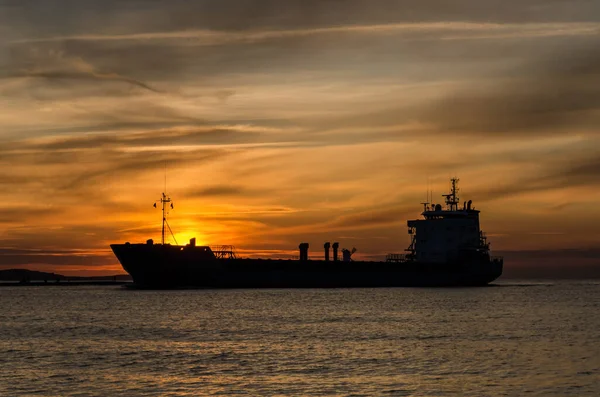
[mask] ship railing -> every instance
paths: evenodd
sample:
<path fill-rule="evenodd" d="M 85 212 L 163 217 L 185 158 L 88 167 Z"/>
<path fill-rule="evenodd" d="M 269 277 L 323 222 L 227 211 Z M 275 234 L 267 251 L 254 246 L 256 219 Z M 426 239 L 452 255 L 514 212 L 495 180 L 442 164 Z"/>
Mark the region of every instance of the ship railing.
<path fill-rule="evenodd" d="M 503 257 L 501 256 L 490 256 L 490 261 L 493 263 L 502 263 L 503 261 Z"/>
<path fill-rule="evenodd" d="M 399 263 L 406 262 L 408 259 L 406 254 L 401 254 L 391 253 L 386 255 L 386 262 L 390 262 Z"/>
<path fill-rule="evenodd" d="M 230 245 L 222 245 L 224 246 L 219 246 L 211 247 L 211 249 L 213 253 L 217 259 L 236 259 L 237 257 L 235 250 L 235 247 Z"/>

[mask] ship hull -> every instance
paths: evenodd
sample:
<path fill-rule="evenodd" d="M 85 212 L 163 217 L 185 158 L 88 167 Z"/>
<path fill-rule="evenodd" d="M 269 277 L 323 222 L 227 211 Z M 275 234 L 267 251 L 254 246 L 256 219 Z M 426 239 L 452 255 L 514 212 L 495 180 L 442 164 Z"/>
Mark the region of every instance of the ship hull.
<path fill-rule="evenodd" d="M 502 275 L 502 262 L 479 259 L 453 263 L 438 264 L 411 262 L 403 263 L 360 261 L 349 262 L 313 260 L 305 261 L 291 260 L 239 259 L 217 259 L 198 248 L 192 249 L 185 247 L 165 245 L 121 244 L 113 244 L 111 248 L 125 270 L 132 276 L 135 286 L 142 288 L 327 288 L 423 287 L 485 286 Z"/>

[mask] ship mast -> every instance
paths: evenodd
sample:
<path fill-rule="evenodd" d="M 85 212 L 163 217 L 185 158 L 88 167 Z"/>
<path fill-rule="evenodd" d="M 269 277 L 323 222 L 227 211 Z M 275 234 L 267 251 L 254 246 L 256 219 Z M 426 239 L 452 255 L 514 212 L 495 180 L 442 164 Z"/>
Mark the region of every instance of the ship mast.
<path fill-rule="evenodd" d="M 170 204 L 170 208 L 173 209 L 174 207 L 171 198 L 166 195 L 167 185 L 167 165 L 165 160 L 165 171 L 164 190 L 162 196 L 160 200 L 162 208 L 162 223 L 161 240 L 161 244 L 164 245 L 165 243 L 165 225 L 166 225 L 174 240 L 176 245 L 178 244 L 176 239 L 168 223 L 166 218 L 167 212 L 167 204 Z M 154 204 L 155 209 L 157 207 L 156 202 Z"/>
<path fill-rule="evenodd" d="M 164 246 L 165 240 L 165 224 L 172 236 L 177 245 L 177 241 L 167 221 L 166 215 L 168 210 L 167 205 L 170 205 L 170 209 L 174 209 L 172 199 L 163 192 L 160 200 L 162 208 L 162 223 L 161 242 Z M 155 209 L 157 207 L 156 202 L 154 204 Z"/>
<path fill-rule="evenodd" d="M 169 225 L 169 222 L 167 222 L 167 204 L 170 204 L 171 209 L 173 209 L 173 200 L 164 193 L 160 199 L 160 202 L 162 206 L 163 214 L 162 230 L 161 237 L 161 242 L 164 246 L 165 242 L 165 226 L 166 224 L 171 236 L 175 242 L 175 244 L 178 244 L 174 234 Z M 156 203 L 154 203 L 154 208 L 156 208 Z"/>

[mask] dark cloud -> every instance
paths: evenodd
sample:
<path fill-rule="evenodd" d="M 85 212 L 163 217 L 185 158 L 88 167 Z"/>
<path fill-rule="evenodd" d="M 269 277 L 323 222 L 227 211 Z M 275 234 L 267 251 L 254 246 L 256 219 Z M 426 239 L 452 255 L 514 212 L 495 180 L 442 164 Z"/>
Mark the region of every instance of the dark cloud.
<path fill-rule="evenodd" d="M 123 76 L 113 74 L 87 73 L 72 71 L 30 71 L 28 72 L 24 72 L 7 76 L 5 78 L 39 78 L 49 80 L 84 80 L 101 82 L 104 81 L 114 81 L 127 83 L 156 93 L 161 92 L 147 84 L 137 80 Z"/>
<path fill-rule="evenodd" d="M 183 197 L 196 198 L 239 198 L 246 200 L 253 198 L 264 198 L 272 195 L 276 197 L 281 193 L 281 190 L 261 187 L 245 186 L 238 184 L 229 184 L 218 184 L 209 186 L 193 187 L 183 192 Z M 272 212 L 286 212 L 290 209 L 280 208 L 269 208 L 265 211 Z"/>
<path fill-rule="evenodd" d="M 266 28 L 288 28 L 319 27 L 352 23 L 369 24 L 399 21 L 476 21 L 483 22 L 578 21 L 595 20 L 599 7 L 596 3 L 588 1 L 563 1 L 525 0 L 507 7 L 505 1 L 491 0 L 484 3 L 474 0 L 461 0 L 448 3 L 442 0 L 427 0 L 416 2 L 408 0 L 380 0 L 375 3 L 368 0 L 226 0 L 216 1 L 208 0 L 196 1 L 174 0 L 169 2 L 140 0 L 125 1 L 111 0 L 100 1 L 92 0 L 55 2 L 46 0 L 28 1 L 3 1 L 3 23 L 18 21 L 26 32 L 43 36 L 67 34 L 80 31 L 97 33 L 109 31 L 120 33 L 170 30 L 174 28 L 184 30 L 200 27 L 219 30 L 243 30 Z"/>
<path fill-rule="evenodd" d="M 37 149 L 50 150 L 79 149 L 87 149 L 103 147 L 123 148 L 154 147 L 159 148 L 172 146 L 191 145 L 228 145 L 260 143 L 260 133 L 249 131 L 241 131 L 224 128 L 197 128 L 193 127 L 174 129 L 163 129 L 141 133 L 77 136 L 59 138 L 50 143 L 37 145 Z"/>
<path fill-rule="evenodd" d="M 338 210 L 324 211 L 322 207 L 313 208 L 306 208 L 302 211 L 292 211 L 286 210 L 282 212 L 280 217 L 272 217 L 256 215 L 251 218 L 269 227 L 269 229 L 261 230 L 261 234 L 268 235 L 272 238 L 279 236 L 287 236 L 288 240 L 293 236 L 304 236 L 312 238 L 319 234 L 336 233 L 340 231 L 359 231 L 367 229 L 376 229 L 389 231 L 390 226 L 394 228 L 406 223 L 407 219 L 415 217 L 418 212 L 414 205 L 394 205 L 384 203 L 377 205 L 366 206 L 347 210 Z"/>
<path fill-rule="evenodd" d="M 18 176 L 14 175 L 0 175 L 0 186 L 5 186 L 15 184 L 22 182 L 22 178 Z"/>
<path fill-rule="evenodd" d="M 225 185 L 215 185 L 217 186 L 204 187 L 206 188 L 192 189 L 186 193 L 187 196 L 208 197 L 235 196 L 246 195 L 248 191 L 243 187 L 239 186 Z"/>
<path fill-rule="evenodd" d="M 62 190 L 79 191 L 91 189 L 102 185 L 110 180 L 120 180 L 125 181 L 147 171 L 155 171 L 164 169 L 166 163 L 179 167 L 196 165 L 224 158 L 227 154 L 222 151 L 208 150 L 199 150 L 192 152 L 185 153 L 163 152 L 146 152 L 134 154 L 112 153 L 103 153 L 101 155 L 106 162 L 91 169 L 86 169 L 79 171 L 72 172 L 73 176 L 69 178 L 68 182 L 61 184 L 59 188 Z"/>
<path fill-rule="evenodd" d="M 595 46 L 573 49 L 524 67 L 521 73 L 516 73 L 507 79 L 498 76 L 498 84 L 490 90 L 474 88 L 470 91 L 458 92 L 433 105 L 421 116 L 421 120 L 435 123 L 440 130 L 451 132 L 473 132 L 508 133 L 519 134 L 531 132 L 544 134 L 558 131 L 594 129 L 600 120 L 600 54 L 596 49 L 600 44 L 598 40 Z"/>
<path fill-rule="evenodd" d="M 600 249 L 595 247 L 586 247 L 584 248 L 575 248 L 555 249 L 533 250 L 507 251 L 499 251 L 498 254 L 503 255 L 508 259 L 513 259 L 528 260 L 532 261 L 553 258 L 557 260 L 568 260 L 576 257 L 582 259 L 593 259 L 598 260 L 598 264 L 600 265 Z M 544 266 L 541 262 L 539 265 Z"/>
<path fill-rule="evenodd" d="M 105 159 L 120 162 L 119 158 L 154 157 L 162 161 L 174 159 L 203 158 L 202 154 L 207 152 L 224 154 L 229 150 L 249 150 L 253 147 L 286 147 L 290 144 L 297 146 L 315 144 L 326 144 L 325 140 L 319 140 L 318 137 L 292 133 L 288 134 L 283 130 L 274 132 L 244 125 L 216 126 L 207 125 L 200 121 L 192 119 L 196 124 L 183 124 L 183 117 L 180 122 L 173 122 L 170 128 L 147 129 L 143 132 L 135 132 L 135 127 L 150 127 L 153 122 L 110 123 L 94 127 L 82 126 L 51 132 L 65 134 L 42 140 L 15 140 L 7 142 L 0 150 L 0 160 L 10 161 L 19 160 L 23 163 L 42 164 L 58 164 L 93 157 L 95 152 L 104 151 Z M 112 128 L 114 132 L 106 133 L 89 133 L 95 130 L 109 130 Z M 164 149 L 170 147 L 182 153 L 168 152 Z M 73 134 L 78 131 L 87 132 L 87 134 Z M 143 153 L 133 153 L 127 150 L 140 151 Z M 147 111 L 152 112 L 151 106 Z"/>
<path fill-rule="evenodd" d="M 111 253 L 93 254 L 75 250 L 44 250 L 0 248 L 0 265 L 4 268 L 10 268 L 11 266 L 32 265 L 65 266 L 82 266 L 91 267 L 113 265 L 116 261 Z"/>
<path fill-rule="evenodd" d="M 57 95 L 53 91 L 41 90 L 42 95 L 35 95 L 35 102 L 29 106 L 40 107 L 38 100 L 48 100 L 58 107 L 64 106 L 66 115 L 63 123 L 50 123 L 43 119 L 48 116 L 35 108 L 23 113 L 28 116 L 33 115 L 41 119 L 39 124 L 29 125 L 23 127 L 17 124 L 6 130 L 5 138 L 11 138 L 15 141 L 19 141 L 26 137 L 68 135 L 91 133 L 113 132 L 117 135 L 134 132 L 141 133 L 147 131 L 173 129 L 180 127 L 191 129 L 207 124 L 204 120 L 196 116 L 189 115 L 164 101 L 156 100 L 156 98 L 138 97 L 125 100 L 121 98 L 101 98 L 105 94 L 82 98 L 84 92 L 80 92 L 74 87 L 64 90 L 63 95 Z M 27 85 L 22 88 L 21 94 L 26 95 L 31 94 Z M 85 139 L 94 140 L 89 137 Z M 102 139 L 98 137 L 93 139 Z"/>
<path fill-rule="evenodd" d="M 203 148 L 181 151 L 160 150 L 161 138 L 146 136 L 128 143 L 107 137 L 87 136 L 87 141 L 85 136 L 43 144 L 14 143 L 0 149 L 0 158 L 7 164 L 19 164 L 18 176 L 3 181 L 3 185 L 20 194 L 36 194 L 46 196 L 44 201 L 60 205 L 54 211 L 55 216 L 58 210 L 65 211 L 66 200 L 70 202 L 75 199 L 82 200 L 87 204 L 108 205 L 111 197 L 100 197 L 106 184 L 110 183 L 127 184 L 148 172 L 161 172 L 167 163 L 171 169 L 196 166 L 215 161 L 221 161 L 230 155 L 230 151 L 222 148 Z M 0 221 L 39 219 L 45 213 L 38 213 L 35 208 L 28 207 L 18 210 L 8 209 L 0 211 Z M 123 149 L 151 143 L 156 145 L 156 150 L 128 151 Z M 38 172 L 34 167 L 55 169 L 52 173 Z"/>
<path fill-rule="evenodd" d="M 598 177 L 600 174 L 600 156 L 594 158 L 578 160 L 575 160 L 569 165 L 557 172 L 558 176 L 562 177 L 567 181 L 575 184 L 593 181 L 600 185 L 600 180 Z"/>
<path fill-rule="evenodd" d="M 507 197 L 529 193 L 558 189 L 562 189 L 580 186 L 591 186 L 600 187 L 600 180 L 597 175 L 600 175 L 600 156 L 583 159 L 555 162 L 550 162 L 546 164 L 539 174 L 531 175 L 519 175 L 512 179 L 511 182 L 497 185 L 491 180 L 488 186 L 480 190 L 473 191 L 472 196 L 479 200 L 490 200 L 503 199 Z"/>
<path fill-rule="evenodd" d="M 50 224 L 33 220 L 28 222 L 23 226 L 7 227 L 4 239 L 0 241 L 0 247 L 9 248 L 13 250 L 24 250 L 32 255 L 39 252 L 48 254 L 65 255 L 110 255 L 109 242 L 122 240 L 116 236 L 125 234 L 129 237 L 131 233 L 124 229 L 132 225 L 126 219 L 107 221 L 106 214 L 112 213 L 125 215 L 132 213 L 138 214 L 146 209 L 150 222 L 158 225 L 153 230 L 154 235 L 160 235 L 160 215 L 155 219 L 156 211 L 152 206 L 152 199 L 134 204 L 111 201 L 112 197 L 108 196 L 101 197 L 98 201 L 94 196 L 88 196 L 86 201 L 79 198 L 76 202 L 79 207 L 86 206 L 87 208 L 96 207 L 95 212 L 81 216 L 81 211 L 77 211 L 76 207 L 63 205 L 56 213 Z M 82 218 L 74 219 L 75 215 Z"/>
<path fill-rule="evenodd" d="M 72 54 L 54 46 L 44 46 L 14 45 L 10 47 L 9 56 L 4 59 L 0 58 L 3 68 L 0 78 L 5 79 L 36 79 L 43 80 L 51 88 L 55 88 L 50 83 L 61 83 L 65 84 L 71 82 L 74 87 L 80 89 L 81 83 L 101 85 L 104 90 L 115 94 L 120 92 L 106 87 L 106 83 L 122 83 L 128 86 L 140 88 L 145 91 L 156 93 L 161 93 L 162 91 L 140 80 L 110 71 L 106 72 L 99 71 L 96 67 L 79 56 Z M 40 91 L 39 87 L 34 87 L 36 91 Z M 121 95 L 127 91 L 121 90 Z"/>
<path fill-rule="evenodd" d="M 35 75 L 54 79 L 65 78 L 123 82 L 147 89 L 160 91 L 149 81 L 179 81 L 182 85 L 193 76 L 196 81 L 210 82 L 210 77 L 218 74 L 263 72 L 270 73 L 273 79 L 284 70 L 313 70 L 350 71 L 362 73 L 392 74 L 388 63 L 435 60 L 451 58 L 463 59 L 466 52 L 470 59 L 491 53 L 498 57 L 507 51 L 514 54 L 524 41 L 512 40 L 510 48 L 493 49 L 488 46 L 478 46 L 472 51 L 473 44 L 452 44 L 444 39 L 448 36 L 474 36 L 490 34 L 485 27 L 455 28 L 440 25 L 437 29 L 396 32 L 393 40 L 382 40 L 378 34 L 373 37 L 364 31 L 352 31 L 352 27 L 418 22 L 499 23 L 597 21 L 590 10 L 600 8 L 586 1 L 578 2 L 578 6 L 560 2 L 550 3 L 531 0 L 506 8 L 500 1 L 486 2 L 484 6 L 475 0 L 463 0 L 450 6 L 440 0 L 422 2 L 382 0 L 375 5 L 367 0 L 274 1 L 230 0 L 226 1 L 168 2 L 109 2 L 99 10 L 97 2 L 84 1 L 49 9 L 46 3 L 24 9 L 15 4 L 10 9 L 13 31 L 23 31 L 22 39 L 56 39 L 48 42 L 11 42 L 11 63 L 3 68 L 11 71 L 18 65 L 32 65 L 29 50 L 36 49 L 36 54 L 42 49 L 83 59 L 94 66 L 95 73 L 83 73 L 70 70 L 38 70 Z M 405 39 L 430 40 L 428 44 L 417 42 L 410 44 L 402 43 Z M 193 31 L 207 31 L 203 39 L 193 37 Z M 434 74 L 426 64 L 417 69 L 429 71 L 427 78 L 431 79 Z M 322 29 L 318 35 L 300 33 L 311 29 Z M 408 73 L 395 66 L 395 73 Z M 434 65 L 438 72 L 449 69 Z M 41 61 L 32 64 L 36 67 L 45 63 Z M 514 27 L 517 36 L 522 28 Z"/>
<path fill-rule="evenodd" d="M 40 254 L 47 255 L 76 255 L 81 253 L 81 250 L 67 249 L 36 249 L 32 248 L 28 249 L 24 248 L 14 248 L 0 247 L 0 256 L 20 254 L 25 255 L 36 255 Z"/>
<path fill-rule="evenodd" d="M 563 278 L 572 279 L 581 279 L 600 278 L 600 250 L 595 247 L 581 247 L 583 248 L 565 249 L 555 249 L 511 251 L 499 251 L 495 253 L 504 257 L 504 266 L 503 279 L 517 278 L 528 279 L 559 279 Z"/>
<path fill-rule="evenodd" d="M 421 127 L 413 131 L 399 128 L 399 132 L 387 132 L 392 136 L 400 134 L 407 137 L 419 135 L 433 136 L 438 135 L 446 138 L 494 136 L 498 138 L 535 135 L 540 136 L 551 134 L 575 132 L 598 133 L 597 125 L 600 121 L 600 54 L 596 49 L 600 47 L 600 41 L 596 38 L 575 44 L 570 48 L 559 47 L 552 54 L 533 54 L 533 60 L 523 60 L 518 67 L 494 73 L 487 72 L 487 78 L 478 78 L 473 82 L 457 85 L 439 99 L 432 99 L 416 104 L 412 102 L 398 106 L 382 106 L 382 110 L 360 113 L 341 119 L 322 120 L 323 124 L 329 126 L 377 127 L 394 125 L 417 124 Z"/>
<path fill-rule="evenodd" d="M 292 71 L 302 72 L 311 71 L 352 74 L 356 77 L 367 77 L 375 74 L 389 78 L 431 81 L 459 76 L 463 69 L 455 67 L 468 58 L 472 64 L 482 64 L 482 71 L 472 67 L 469 74 L 476 76 L 493 66 L 491 60 L 498 64 L 506 61 L 506 55 L 537 54 L 544 51 L 543 43 L 520 39 L 520 35 L 527 37 L 527 29 L 515 27 L 509 28 L 507 34 L 515 34 L 516 38 L 496 41 L 491 45 L 482 45 L 479 41 L 445 40 L 448 35 L 468 39 L 488 35 L 502 37 L 502 33 L 490 28 L 473 26 L 449 28 L 441 24 L 428 29 L 402 30 L 374 34 L 377 30 L 353 30 L 351 26 L 346 30 L 334 27 L 316 34 L 303 34 L 299 31 L 285 31 L 280 35 L 275 32 L 253 39 L 235 34 L 236 39 L 229 40 L 226 33 L 207 33 L 208 42 L 202 45 L 200 38 L 175 36 L 169 39 L 161 36 L 139 39 L 102 40 L 100 36 L 95 40 L 61 39 L 53 42 L 13 43 L 15 63 L 24 63 L 20 59 L 30 48 L 42 48 L 52 52 L 83 59 L 90 63 L 97 71 L 92 74 L 83 74 L 85 78 L 145 85 L 154 90 L 159 89 L 145 81 L 160 82 L 163 87 L 168 80 L 171 92 L 184 87 L 188 81 L 210 85 L 215 76 L 240 73 L 247 74 L 269 73 L 272 82 L 287 82 Z M 82 77 L 82 73 L 69 70 L 59 73 Z M 549 27 L 545 30 L 566 31 L 569 27 Z M 212 34 L 225 37 L 211 42 Z M 4 69 L 13 70 L 16 65 L 9 64 Z M 440 68 L 440 61 L 447 64 Z"/>
<path fill-rule="evenodd" d="M 57 214 L 62 212 L 62 209 L 53 208 L 49 207 L 45 208 L 38 208 L 26 206 L 20 206 L 16 207 L 4 207 L 0 209 L 0 223 L 13 223 L 17 222 L 19 223 L 27 221 L 39 220 L 43 217 Z"/>
<path fill-rule="evenodd" d="M 59 47 L 67 53 L 83 57 L 100 69 L 123 75 L 135 76 L 140 79 L 148 79 L 154 81 L 169 81 L 174 84 L 173 89 L 184 88 L 188 79 L 193 79 L 194 83 L 210 84 L 212 76 L 234 73 L 249 73 L 281 70 L 284 64 L 293 64 L 296 59 L 302 62 L 299 55 L 295 54 L 289 43 L 282 43 L 278 46 L 250 46 L 242 44 L 231 45 L 226 47 L 214 46 L 197 47 L 186 45 L 185 40 L 175 40 L 167 42 L 152 40 L 147 42 L 133 41 L 122 42 L 108 41 L 84 42 L 73 40 L 67 40 L 57 44 L 49 44 L 53 47 Z"/>
<path fill-rule="evenodd" d="M 346 214 L 339 217 L 328 225 L 330 229 L 343 228 L 358 229 L 363 228 L 382 227 L 380 226 L 403 223 L 411 216 L 414 216 L 414 206 L 404 205 L 397 205 L 381 208 L 379 207 L 367 210 L 360 211 L 356 213 Z"/>

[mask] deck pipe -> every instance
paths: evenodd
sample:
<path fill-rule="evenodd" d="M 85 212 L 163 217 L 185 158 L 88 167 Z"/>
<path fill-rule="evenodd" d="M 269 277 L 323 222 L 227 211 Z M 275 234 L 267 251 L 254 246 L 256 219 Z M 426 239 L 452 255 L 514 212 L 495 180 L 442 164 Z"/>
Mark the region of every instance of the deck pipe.
<path fill-rule="evenodd" d="M 307 243 L 301 243 L 300 245 L 299 243 L 300 257 L 300 261 L 307 261 L 308 259 L 308 252 L 309 244 Z"/>

